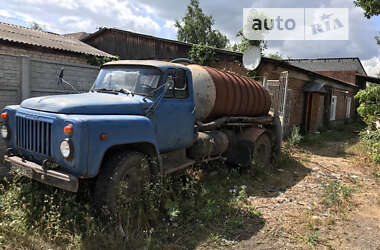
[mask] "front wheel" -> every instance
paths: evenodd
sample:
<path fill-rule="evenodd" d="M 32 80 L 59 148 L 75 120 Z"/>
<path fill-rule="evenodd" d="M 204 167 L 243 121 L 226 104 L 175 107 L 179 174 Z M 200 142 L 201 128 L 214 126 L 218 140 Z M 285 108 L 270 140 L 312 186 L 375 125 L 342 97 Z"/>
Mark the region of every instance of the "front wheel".
<path fill-rule="evenodd" d="M 150 181 L 150 165 L 146 156 L 142 153 L 133 151 L 116 153 L 109 157 L 103 165 L 96 182 L 95 189 L 95 197 L 97 205 L 101 208 L 103 214 L 109 216 L 117 225 L 124 237 L 128 227 L 133 223 L 135 226 L 137 222 L 141 226 L 146 223 L 146 218 L 143 216 L 138 216 L 135 212 L 140 213 L 142 208 L 138 205 L 144 205 L 138 202 L 146 184 Z"/>

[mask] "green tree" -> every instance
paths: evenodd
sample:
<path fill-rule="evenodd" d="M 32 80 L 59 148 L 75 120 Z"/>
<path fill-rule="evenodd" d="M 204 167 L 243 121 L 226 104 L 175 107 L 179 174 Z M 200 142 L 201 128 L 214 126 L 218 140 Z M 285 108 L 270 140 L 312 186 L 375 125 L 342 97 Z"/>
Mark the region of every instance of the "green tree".
<path fill-rule="evenodd" d="M 365 13 L 364 12 L 365 17 L 370 18 L 373 16 L 380 15 L 380 1 L 378 0 L 355 0 L 354 3 L 357 6 L 362 8 L 363 9 Z"/>
<path fill-rule="evenodd" d="M 175 27 L 178 28 L 177 36 L 178 40 L 195 44 L 201 44 L 212 47 L 221 48 L 225 48 L 228 43 L 227 37 L 219 31 L 212 28 L 214 21 L 212 15 L 209 16 L 203 13 L 203 10 L 199 6 L 199 0 L 191 0 L 190 4 L 187 7 L 187 11 L 184 17 L 180 20 L 176 20 Z"/>
<path fill-rule="evenodd" d="M 262 51 L 266 49 L 267 48 L 267 44 L 266 41 L 260 40 L 249 40 L 243 35 L 243 31 L 242 30 L 238 30 L 240 31 L 235 35 L 240 38 L 240 43 L 234 45 L 232 48 L 233 51 L 237 51 L 243 53 L 250 47 L 253 46 L 259 47 L 261 50 Z"/>
<path fill-rule="evenodd" d="M 42 31 L 44 29 L 36 22 L 32 22 L 32 23 L 30 27 L 31 29 L 36 30 Z"/>
<path fill-rule="evenodd" d="M 194 44 L 189 52 L 189 56 L 191 60 L 195 63 L 202 65 L 206 65 L 204 66 L 210 65 L 215 62 L 215 52 L 213 48 L 202 44 Z"/>
<path fill-rule="evenodd" d="M 361 90 L 356 94 L 357 95 L 354 97 L 358 99 L 360 104 L 357 110 L 359 114 L 363 119 L 364 123 L 365 121 L 368 126 L 371 126 L 374 121 L 380 116 L 380 86 L 370 86 L 365 89 Z"/>

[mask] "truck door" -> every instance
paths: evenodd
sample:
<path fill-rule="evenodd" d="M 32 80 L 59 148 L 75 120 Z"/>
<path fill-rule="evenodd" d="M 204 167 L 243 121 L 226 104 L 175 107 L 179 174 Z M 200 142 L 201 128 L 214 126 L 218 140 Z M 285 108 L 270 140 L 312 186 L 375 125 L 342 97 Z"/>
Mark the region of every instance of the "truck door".
<path fill-rule="evenodd" d="M 164 97 L 159 104 L 156 111 L 153 116 L 155 126 L 157 142 L 160 152 L 167 152 L 176 149 L 189 147 L 192 144 L 194 128 L 194 102 L 192 96 L 192 90 L 189 85 L 189 76 L 190 72 L 188 72 L 183 69 L 169 69 L 163 77 L 163 83 L 171 82 L 173 87 L 169 89 Z"/>

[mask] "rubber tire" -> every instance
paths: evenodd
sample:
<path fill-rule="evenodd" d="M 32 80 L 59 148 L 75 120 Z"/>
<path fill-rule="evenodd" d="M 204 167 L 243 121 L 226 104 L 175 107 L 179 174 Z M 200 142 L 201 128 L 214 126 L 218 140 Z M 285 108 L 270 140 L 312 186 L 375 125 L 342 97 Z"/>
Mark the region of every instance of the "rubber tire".
<path fill-rule="evenodd" d="M 273 167 L 271 163 L 272 159 L 272 147 L 270 138 L 267 134 L 263 133 L 265 134 L 260 135 L 258 139 L 255 141 L 254 146 L 252 159 L 253 159 L 255 163 L 255 167 L 260 171 L 271 171 Z"/>
<path fill-rule="evenodd" d="M 129 176 L 128 183 L 133 184 L 133 192 L 137 195 L 141 190 L 143 183 L 142 178 L 146 178 L 147 173 L 143 169 L 141 166 L 146 156 L 142 153 L 134 151 L 129 151 L 123 152 L 116 153 L 107 159 L 103 165 L 96 181 L 95 188 L 95 198 L 97 205 L 101 208 L 108 207 L 111 213 L 115 212 L 116 206 L 116 194 L 118 193 L 118 189 L 121 182 L 127 176 Z"/>

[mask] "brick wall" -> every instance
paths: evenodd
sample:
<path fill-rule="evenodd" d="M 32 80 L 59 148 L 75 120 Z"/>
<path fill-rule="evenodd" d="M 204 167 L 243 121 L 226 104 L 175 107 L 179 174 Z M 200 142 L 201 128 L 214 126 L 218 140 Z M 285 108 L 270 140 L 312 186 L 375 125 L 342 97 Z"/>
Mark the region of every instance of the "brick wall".
<path fill-rule="evenodd" d="M 292 93 L 291 101 L 292 105 L 290 111 L 290 117 L 289 126 L 292 127 L 296 126 L 300 127 L 302 125 L 303 121 L 304 108 L 305 108 L 304 102 L 305 96 L 303 90 L 303 88 L 306 82 L 303 80 L 292 77 L 289 77 L 288 82 L 288 88 L 293 90 Z"/>
<path fill-rule="evenodd" d="M 333 78 L 341 80 L 345 82 L 356 84 L 356 71 L 316 71 L 316 72 Z"/>
<path fill-rule="evenodd" d="M 333 95 L 337 96 L 336 115 L 336 120 L 345 120 L 346 118 L 347 98 L 347 97 L 351 97 L 351 103 L 350 114 L 349 118 L 351 118 L 351 119 L 355 117 L 355 111 L 354 113 L 355 107 L 355 100 L 352 92 L 344 93 L 346 92 L 342 91 L 335 90 L 334 92 L 333 90 Z"/>
<path fill-rule="evenodd" d="M 35 59 L 49 60 L 54 61 L 72 63 L 87 64 L 87 59 L 83 56 L 78 54 L 78 55 L 73 54 L 61 51 L 63 52 L 54 50 L 32 46 L 24 45 L 26 46 L 16 46 L 6 43 L 0 42 L 0 54 L 5 54 L 19 56 L 26 56 Z"/>

